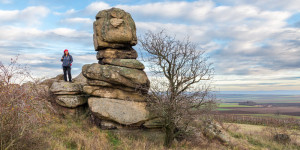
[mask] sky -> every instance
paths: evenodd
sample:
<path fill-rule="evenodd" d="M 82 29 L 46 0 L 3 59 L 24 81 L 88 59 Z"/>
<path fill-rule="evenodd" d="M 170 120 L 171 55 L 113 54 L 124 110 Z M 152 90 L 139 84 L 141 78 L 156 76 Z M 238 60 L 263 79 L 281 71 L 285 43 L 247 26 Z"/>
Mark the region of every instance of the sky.
<path fill-rule="evenodd" d="M 191 0 L 151 0 L 105 0 L 101 1 L 87 0 L 0 0 L 0 60 L 5 64 L 19 53 L 19 63 L 28 65 L 31 69 L 32 74 L 38 77 L 52 77 L 62 73 L 60 58 L 64 49 L 68 49 L 74 59 L 72 70 L 73 76 L 79 75 L 83 64 L 97 63 L 92 39 L 93 29 L 92 25 L 96 15 L 99 11 L 113 7 L 120 8 L 130 13 L 136 24 L 138 37 L 147 31 L 157 32 L 163 29 L 180 39 L 189 36 L 191 40 L 199 45 L 199 49 L 204 49 L 215 70 L 213 85 L 217 91 L 274 91 L 287 90 L 294 91 L 300 90 L 300 0 Z M 141 52 L 139 46 L 133 47 Z"/>

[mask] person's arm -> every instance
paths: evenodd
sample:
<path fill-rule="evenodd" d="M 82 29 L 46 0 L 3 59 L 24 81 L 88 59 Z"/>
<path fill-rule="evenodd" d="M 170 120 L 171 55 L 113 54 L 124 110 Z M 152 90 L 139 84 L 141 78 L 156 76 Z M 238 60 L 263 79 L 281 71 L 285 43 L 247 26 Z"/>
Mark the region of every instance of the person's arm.
<path fill-rule="evenodd" d="M 70 64 L 72 64 L 73 60 L 72 56 L 70 54 Z"/>
<path fill-rule="evenodd" d="M 61 62 L 63 62 L 63 57 L 62 55 Z"/>

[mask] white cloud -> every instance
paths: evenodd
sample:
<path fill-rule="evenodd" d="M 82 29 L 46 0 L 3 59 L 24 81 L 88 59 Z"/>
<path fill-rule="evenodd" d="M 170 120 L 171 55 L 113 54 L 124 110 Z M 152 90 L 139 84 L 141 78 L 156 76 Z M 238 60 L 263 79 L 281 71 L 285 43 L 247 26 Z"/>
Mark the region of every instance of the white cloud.
<path fill-rule="evenodd" d="M 10 4 L 14 1 L 12 0 L 0 0 L 0 3 L 6 4 Z"/>
<path fill-rule="evenodd" d="M 108 4 L 104 2 L 94 2 L 92 3 L 86 7 L 83 11 L 84 12 L 88 14 L 95 15 L 100 11 L 105 9 L 109 9 L 111 6 Z"/>
<path fill-rule="evenodd" d="M 287 10 L 291 11 L 298 12 L 300 11 L 299 9 L 300 1 L 298 0 L 281 0 L 283 1 L 277 0 L 250 0 L 252 1 L 246 0 L 216 0 L 216 2 L 225 4 L 230 5 L 237 5 L 250 4 L 254 6 L 258 7 L 262 9 L 269 10 Z"/>
<path fill-rule="evenodd" d="M 19 24 L 25 23 L 30 25 L 39 24 L 41 19 L 47 16 L 50 11 L 48 8 L 41 6 L 31 6 L 33 7 L 28 7 L 22 10 L 0 10 L 0 24 L 17 23 L 21 23 Z"/>
<path fill-rule="evenodd" d="M 59 12 L 53 12 L 54 15 L 71 15 L 76 13 L 77 11 L 74 9 L 71 9 L 67 10 L 67 11 L 63 13 Z"/>
<path fill-rule="evenodd" d="M 83 24 L 92 25 L 93 21 L 92 19 L 88 18 L 81 18 L 78 17 L 74 18 L 68 18 L 60 21 L 63 23 L 72 24 Z"/>
<path fill-rule="evenodd" d="M 75 38 L 79 41 L 87 38 L 91 38 L 93 34 L 83 31 L 79 31 L 74 29 L 66 28 L 58 28 L 47 30 L 41 30 L 34 28 L 25 28 L 9 26 L 0 26 L 0 40 L 5 41 L 18 41 L 16 40 L 23 41 L 30 41 L 43 38 L 48 39 L 56 40 L 62 39 L 67 40 L 67 41 Z"/>

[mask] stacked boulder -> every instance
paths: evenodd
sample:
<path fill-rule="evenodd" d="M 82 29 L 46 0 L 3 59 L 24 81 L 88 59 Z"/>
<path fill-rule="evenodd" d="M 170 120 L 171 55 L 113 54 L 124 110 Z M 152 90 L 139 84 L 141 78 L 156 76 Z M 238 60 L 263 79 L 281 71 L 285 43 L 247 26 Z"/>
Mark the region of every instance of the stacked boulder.
<path fill-rule="evenodd" d="M 77 83 L 71 83 L 63 81 L 58 81 L 60 82 L 54 82 L 52 85 L 50 90 L 51 90 L 56 97 L 55 96 L 56 103 L 64 107 L 73 108 L 75 108 L 86 103 L 87 101 L 87 96 L 82 93 L 82 88 L 81 84 Z"/>
<path fill-rule="evenodd" d="M 63 80 L 57 80 L 52 82 L 50 87 L 50 91 L 55 95 L 55 102 L 61 106 L 69 108 L 75 108 L 79 106 L 83 105 L 88 102 L 87 101 L 88 96 L 87 95 L 83 93 L 83 86 L 86 85 L 86 81 L 83 80 L 86 78 L 84 78 L 81 73 L 78 77 L 74 78 L 73 82 L 66 82 Z"/>
<path fill-rule="evenodd" d="M 84 65 L 82 68 L 82 75 L 87 78 L 87 84 L 83 88 L 83 92 L 89 95 L 88 102 L 89 107 L 94 116 L 100 120 L 100 125 L 104 128 L 107 126 L 120 127 L 129 126 L 131 127 L 140 126 L 147 121 L 149 117 L 149 113 L 146 108 L 145 96 L 149 90 L 150 83 L 146 74 L 143 70 L 145 66 L 135 58 L 137 58 L 137 52 L 131 47 L 137 44 L 137 41 L 135 24 L 129 13 L 117 8 L 100 11 L 96 16 L 96 20 L 94 23 L 94 44 L 97 55 L 98 63 Z"/>

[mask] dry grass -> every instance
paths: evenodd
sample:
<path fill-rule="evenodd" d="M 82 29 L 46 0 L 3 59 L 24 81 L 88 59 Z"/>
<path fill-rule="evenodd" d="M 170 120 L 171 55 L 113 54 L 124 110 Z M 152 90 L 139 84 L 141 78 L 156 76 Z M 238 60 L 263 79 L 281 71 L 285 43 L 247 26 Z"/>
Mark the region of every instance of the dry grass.
<path fill-rule="evenodd" d="M 39 129 L 40 136 L 44 137 L 44 142 L 46 145 L 47 149 L 56 150 L 63 150 L 67 149 L 80 150 L 147 150 L 161 150 L 165 149 L 163 145 L 164 133 L 158 130 L 102 130 L 97 127 L 93 125 L 89 122 L 88 118 L 75 118 L 71 116 L 55 121 L 57 122 L 52 123 L 45 127 Z M 205 149 L 209 150 L 222 149 L 228 149 L 217 141 L 209 141 L 203 137 L 200 139 L 192 139 L 195 141 L 187 140 L 179 141 L 181 142 L 176 141 L 170 149 L 181 149 L 192 150 Z"/>
<path fill-rule="evenodd" d="M 233 137 L 231 141 L 232 142 L 232 146 L 233 148 L 244 149 L 254 149 L 279 150 L 300 150 L 300 140 L 299 142 L 300 135 L 299 137 L 300 131 L 298 130 L 285 130 L 285 134 L 286 133 L 290 135 L 291 141 L 290 143 L 286 144 L 279 143 L 273 140 L 273 136 L 274 134 L 272 128 L 273 127 L 260 126 L 256 125 L 238 124 L 231 123 L 227 123 L 223 125 L 228 128 L 229 134 Z M 284 131 L 283 129 L 276 129 L 279 130 Z M 299 135 L 295 135 L 295 133 L 297 134 Z"/>

